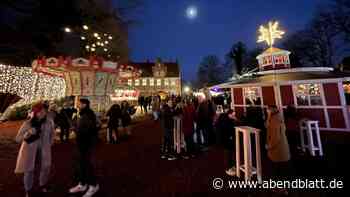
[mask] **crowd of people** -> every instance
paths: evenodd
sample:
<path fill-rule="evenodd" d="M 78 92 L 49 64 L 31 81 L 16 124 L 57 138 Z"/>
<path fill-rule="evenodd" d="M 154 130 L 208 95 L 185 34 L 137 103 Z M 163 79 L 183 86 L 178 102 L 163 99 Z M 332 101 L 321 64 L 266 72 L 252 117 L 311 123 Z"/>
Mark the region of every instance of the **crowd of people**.
<path fill-rule="evenodd" d="M 161 159 L 171 160 L 193 158 L 206 151 L 213 145 L 223 145 L 226 151 L 227 168 L 225 173 L 231 176 L 235 176 L 235 127 L 239 125 L 251 126 L 262 130 L 262 151 L 266 148 L 268 157 L 272 162 L 274 176 L 285 176 L 289 166 L 290 154 L 288 142 L 285 132 L 286 128 L 279 109 L 275 106 L 269 106 L 265 113 L 261 107 L 248 107 L 243 117 L 237 117 L 233 109 L 227 108 L 223 111 L 218 111 L 213 101 L 209 99 L 198 99 L 194 97 L 181 98 L 174 95 L 162 100 L 158 95 L 145 100 L 150 100 L 143 112 L 152 109 L 154 121 L 159 122 L 162 130 Z M 71 129 L 75 131 L 78 157 L 76 164 L 75 180 L 77 185 L 69 189 L 69 193 L 85 192 L 84 197 L 91 197 L 99 190 L 92 162 L 92 155 L 98 140 L 98 132 L 101 128 L 101 123 L 91 108 L 89 100 L 85 99 L 80 99 L 77 110 L 67 104 L 58 112 L 55 106 L 47 103 L 40 103 L 33 106 L 28 118 L 23 124 L 18 133 L 16 140 L 21 143 L 16 166 L 15 173 L 23 173 L 24 188 L 28 197 L 33 187 L 34 171 L 36 165 L 40 164 L 40 174 L 39 181 L 40 187 L 43 192 L 49 191 L 47 185 L 51 164 L 51 147 L 54 142 L 55 130 L 58 126 L 61 130 L 60 137 L 62 142 L 68 141 Z M 106 114 L 108 118 L 107 127 L 107 138 L 109 143 L 119 143 L 120 131 L 129 136 L 131 132 L 129 128 L 131 120 L 131 114 L 136 113 L 127 101 L 120 104 L 113 104 Z M 174 134 L 176 125 L 178 120 L 182 121 L 180 131 L 183 136 L 181 150 L 176 152 Z M 289 109 L 289 113 L 292 114 L 293 110 Z M 40 162 L 35 161 L 38 157 Z"/>
<path fill-rule="evenodd" d="M 163 140 L 161 150 L 161 159 L 174 160 L 180 157 L 187 159 L 191 157 L 195 157 L 199 152 L 208 150 L 209 146 L 215 144 L 214 120 L 216 112 L 215 104 L 210 100 L 205 100 L 200 102 L 195 98 L 182 99 L 181 97 L 170 97 L 159 102 L 159 107 L 157 107 L 161 126 L 163 133 Z M 174 141 L 174 117 L 178 117 L 182 120 L 182 124 L 181 132 L 183 133 L 184 139 L 186 145 L 181 155 L 175 154 Z"/>
<path fill-rule="evenodd" d="M 127 101 L 122 101 L 121 105 L 117 104 L 112 105 L 110 109 L 108 111 L 106 115 L 108 119 L 107 134 L 107 141 L 113 144 L 115 144 L 119 142 L 120 135 L 119 130 L 123 134 L 129 136 L 131 135 L 131 131 L 129 127 L 129 126 L 131 122 L 131 114 L 134 114 L 133 109 L 129 104 Z"/>
<path fill-rule="evenodd" d="M 262 153 L 267 155 L 271 162 L 272 170 L 272 176 L 279 178 L 283 176 L 288 176 L 290 169 L 290 153 L 288 141 L 286 135 L 286 127 L 280 111 L 276 106 L 268 106 L 265 111 L 260 106 L 252 105 L 248 106 L 246 111 L 241 117 L 237 117 L 236 113 L 233 109 L 227 108 L 222 112 L 217 112 L 214 102 L 210 100 L 199 100 L 195 98 L 170 97 L 160 102 L 159 106 L 160 122 L 163 133 L 163 138 L 161 150 L 161 158 L 171 161 L 181 158 L 186 159 L 197 156 L 200 152 L 207 151 L 210 146 L 215 144 L 224 146 L 226 154 L 227 165 L 226 174 L 232 176 L 236 176 L 235 157 L 235 127 L 241 125 L 254 127 L 261 130 L 262 135 L 260 144 L 261 144 Z M 185 147 L 180 153 L 175 152 L 175 143 L 174 139 L 175 125 L 175 117 L 181 119 L 182 123 L 181 131 L 184 135 Z M 254 101 L 259 103 L 260 101 Z"/>
<path fill-rule="evenodd" d="M 141 95 L 138 99 L 138 103 L 142 113 L 147 113 L 151 108 L 152 103 L 153 101 L 153 97 L 151 96 L 146 96 L 148 97 L 142 96 Z"/>

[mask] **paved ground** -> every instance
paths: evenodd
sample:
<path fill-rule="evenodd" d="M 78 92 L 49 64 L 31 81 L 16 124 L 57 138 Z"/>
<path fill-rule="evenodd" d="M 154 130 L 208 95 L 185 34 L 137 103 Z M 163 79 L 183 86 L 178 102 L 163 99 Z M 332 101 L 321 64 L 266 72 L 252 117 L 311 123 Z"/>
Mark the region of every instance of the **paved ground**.
<path fill-rule="evenodd" d="M 101 190 L 96 196 L 104 197 L 127 196 L 193 196 L 192 192 L 201 192 L 200 196 L 278 196 L 268 191 L 236 190 L 215 191 L 212 187 L 212 181 L 216 176 L 229 181 L 229 177 L 225 176 L 224 169 L 225 163 L 223 150 L 219 147 L 214 147 L 194 159 L 188 160 L 164 161 L 159 158 L 159 148 L 161 132 L 158 124 L 150 120 L 146 120 L 134 126 L 132 138 L 117 145 L 111 145 L 101 142 L 98 147 L 96 156 L 97 170 Z M 349 147 L 345 140 L 341 137 L 342 144 L 332 144 L 325 139 L 325 149 L 326 158 L 313 158 L 293 152 L 295 175 L 311 178 L 320 177 L 345 177 L 349 164 L 347 160 Z M 18 127 L 19 122 L 0 124 L 1 141 L 0 146 L 0 197 L 10 196 L 15 197 L 23 196 L 21 177 L 13 174 L 17 153 L 19 146 L 11 139 Z M 74 142 L 67 144 L 56 143 L 53 149 L 53 171 L 51 181 L 53 192 L 45 195 L 55 197 L 69 196 L 66 192 L 72 181 L 74 150 Z M 290 192 L 290 196 L 347 196 L 344 190 L 342 194 L 336 191 L 327 191 L 314 190 L 304 191 Z M 263 162 L 263 169 L 265 176 L 270 170 L 266 157 Z M 43 196 L 40 193 L 35 196 Z"/>

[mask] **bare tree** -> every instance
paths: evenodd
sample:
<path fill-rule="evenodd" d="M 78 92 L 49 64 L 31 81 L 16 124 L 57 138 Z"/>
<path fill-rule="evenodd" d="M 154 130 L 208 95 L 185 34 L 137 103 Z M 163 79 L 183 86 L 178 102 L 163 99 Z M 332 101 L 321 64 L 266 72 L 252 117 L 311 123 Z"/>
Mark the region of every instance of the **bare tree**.
<path fill-rule="evenodd" d="M 244 60 L 247 52 L 246 47 L 246 46 L 243 42 L 239 41 L 240 42 L 235 43 L 230 50 L 226 55 L 227 64 L 231 66 L 233 71 L 232 72 L 234 73 L 241 74 L 244 66 Z M 234 68 L 236 69 L 233 69 Z"/>
<path fill-rule="evenodd" d="M 198 68 L 197 75 L 199 84 L 203 87 L 218 84 L 224 81 L 225 79 L 222 74 L 222 66 L 218 57 L 214 55 L 208 55 L 203 58 Z"/>
<path fill-rule="evenodd" d="M 344 33 L 345 39 L 348 42 L 350 42 L 350 1 L 348 0 L 333 0 L 333 5 L 328 13 L 332 16 L 331 21 L 336 29 L 341 32 Z"/>
<path fill-rule="evenodd" d="M 302 64 L 300 65 L 292 65 L 295 66 L 319 66 L 330 67 L 334 66 L 335 58 L 337 54 L 337 43 L 339 32 L 337 29 L 335 29 L 331 19 L 332 17 L 329 13 L 319 11 L 314 17 L 305 30 L 300 31 L 296 32 L 287 38 L 283 43 L 284 47 L 289 50 L 293 53 L 293 61 Z"/>

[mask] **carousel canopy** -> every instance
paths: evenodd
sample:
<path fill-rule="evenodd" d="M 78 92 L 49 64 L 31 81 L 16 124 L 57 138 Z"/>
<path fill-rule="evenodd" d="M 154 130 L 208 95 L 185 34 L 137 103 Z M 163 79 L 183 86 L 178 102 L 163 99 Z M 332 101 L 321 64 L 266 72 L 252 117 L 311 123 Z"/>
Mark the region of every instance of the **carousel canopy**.
<path fill-rule="evenodd" d="M 65 96 L 104 96 L 112 94 L 118 85 L 122 84 L 129 79 L 139 78 L 143 72 L 136 66 L 128 64 L 118 64 L 118 62 L 106 61 L 99 57 L 91 56 L 89 59 L 81 58 L 72 59 L 71 57 L 57 57 L 59 58 L 51 57 L 49 58 L 41 57 L 33 61 L 32 68 L 34 72 L 60 77 L 64 79 L 66 86 Z"/>

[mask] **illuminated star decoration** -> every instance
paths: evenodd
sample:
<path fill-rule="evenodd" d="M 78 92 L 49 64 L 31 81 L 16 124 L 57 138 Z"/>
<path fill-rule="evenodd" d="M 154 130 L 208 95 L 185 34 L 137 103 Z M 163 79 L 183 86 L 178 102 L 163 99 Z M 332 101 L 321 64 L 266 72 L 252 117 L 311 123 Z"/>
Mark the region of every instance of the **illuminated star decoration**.
<path fill-rule="evenodd" d="M 268 25 L 268 27 L 264 27 L 262 24 L 259 29 L 260 34 L 258 38 L 258 43 L 262 42 L 266 42 L 270 48 L 271 47 L 272 47 L 275 41 L 275 39 L 281 39 L 282 37 L 285 33 L 284 31 L 278 29 L 279 27 L 279 23 L 277 22 L 269 22 Z"/>

